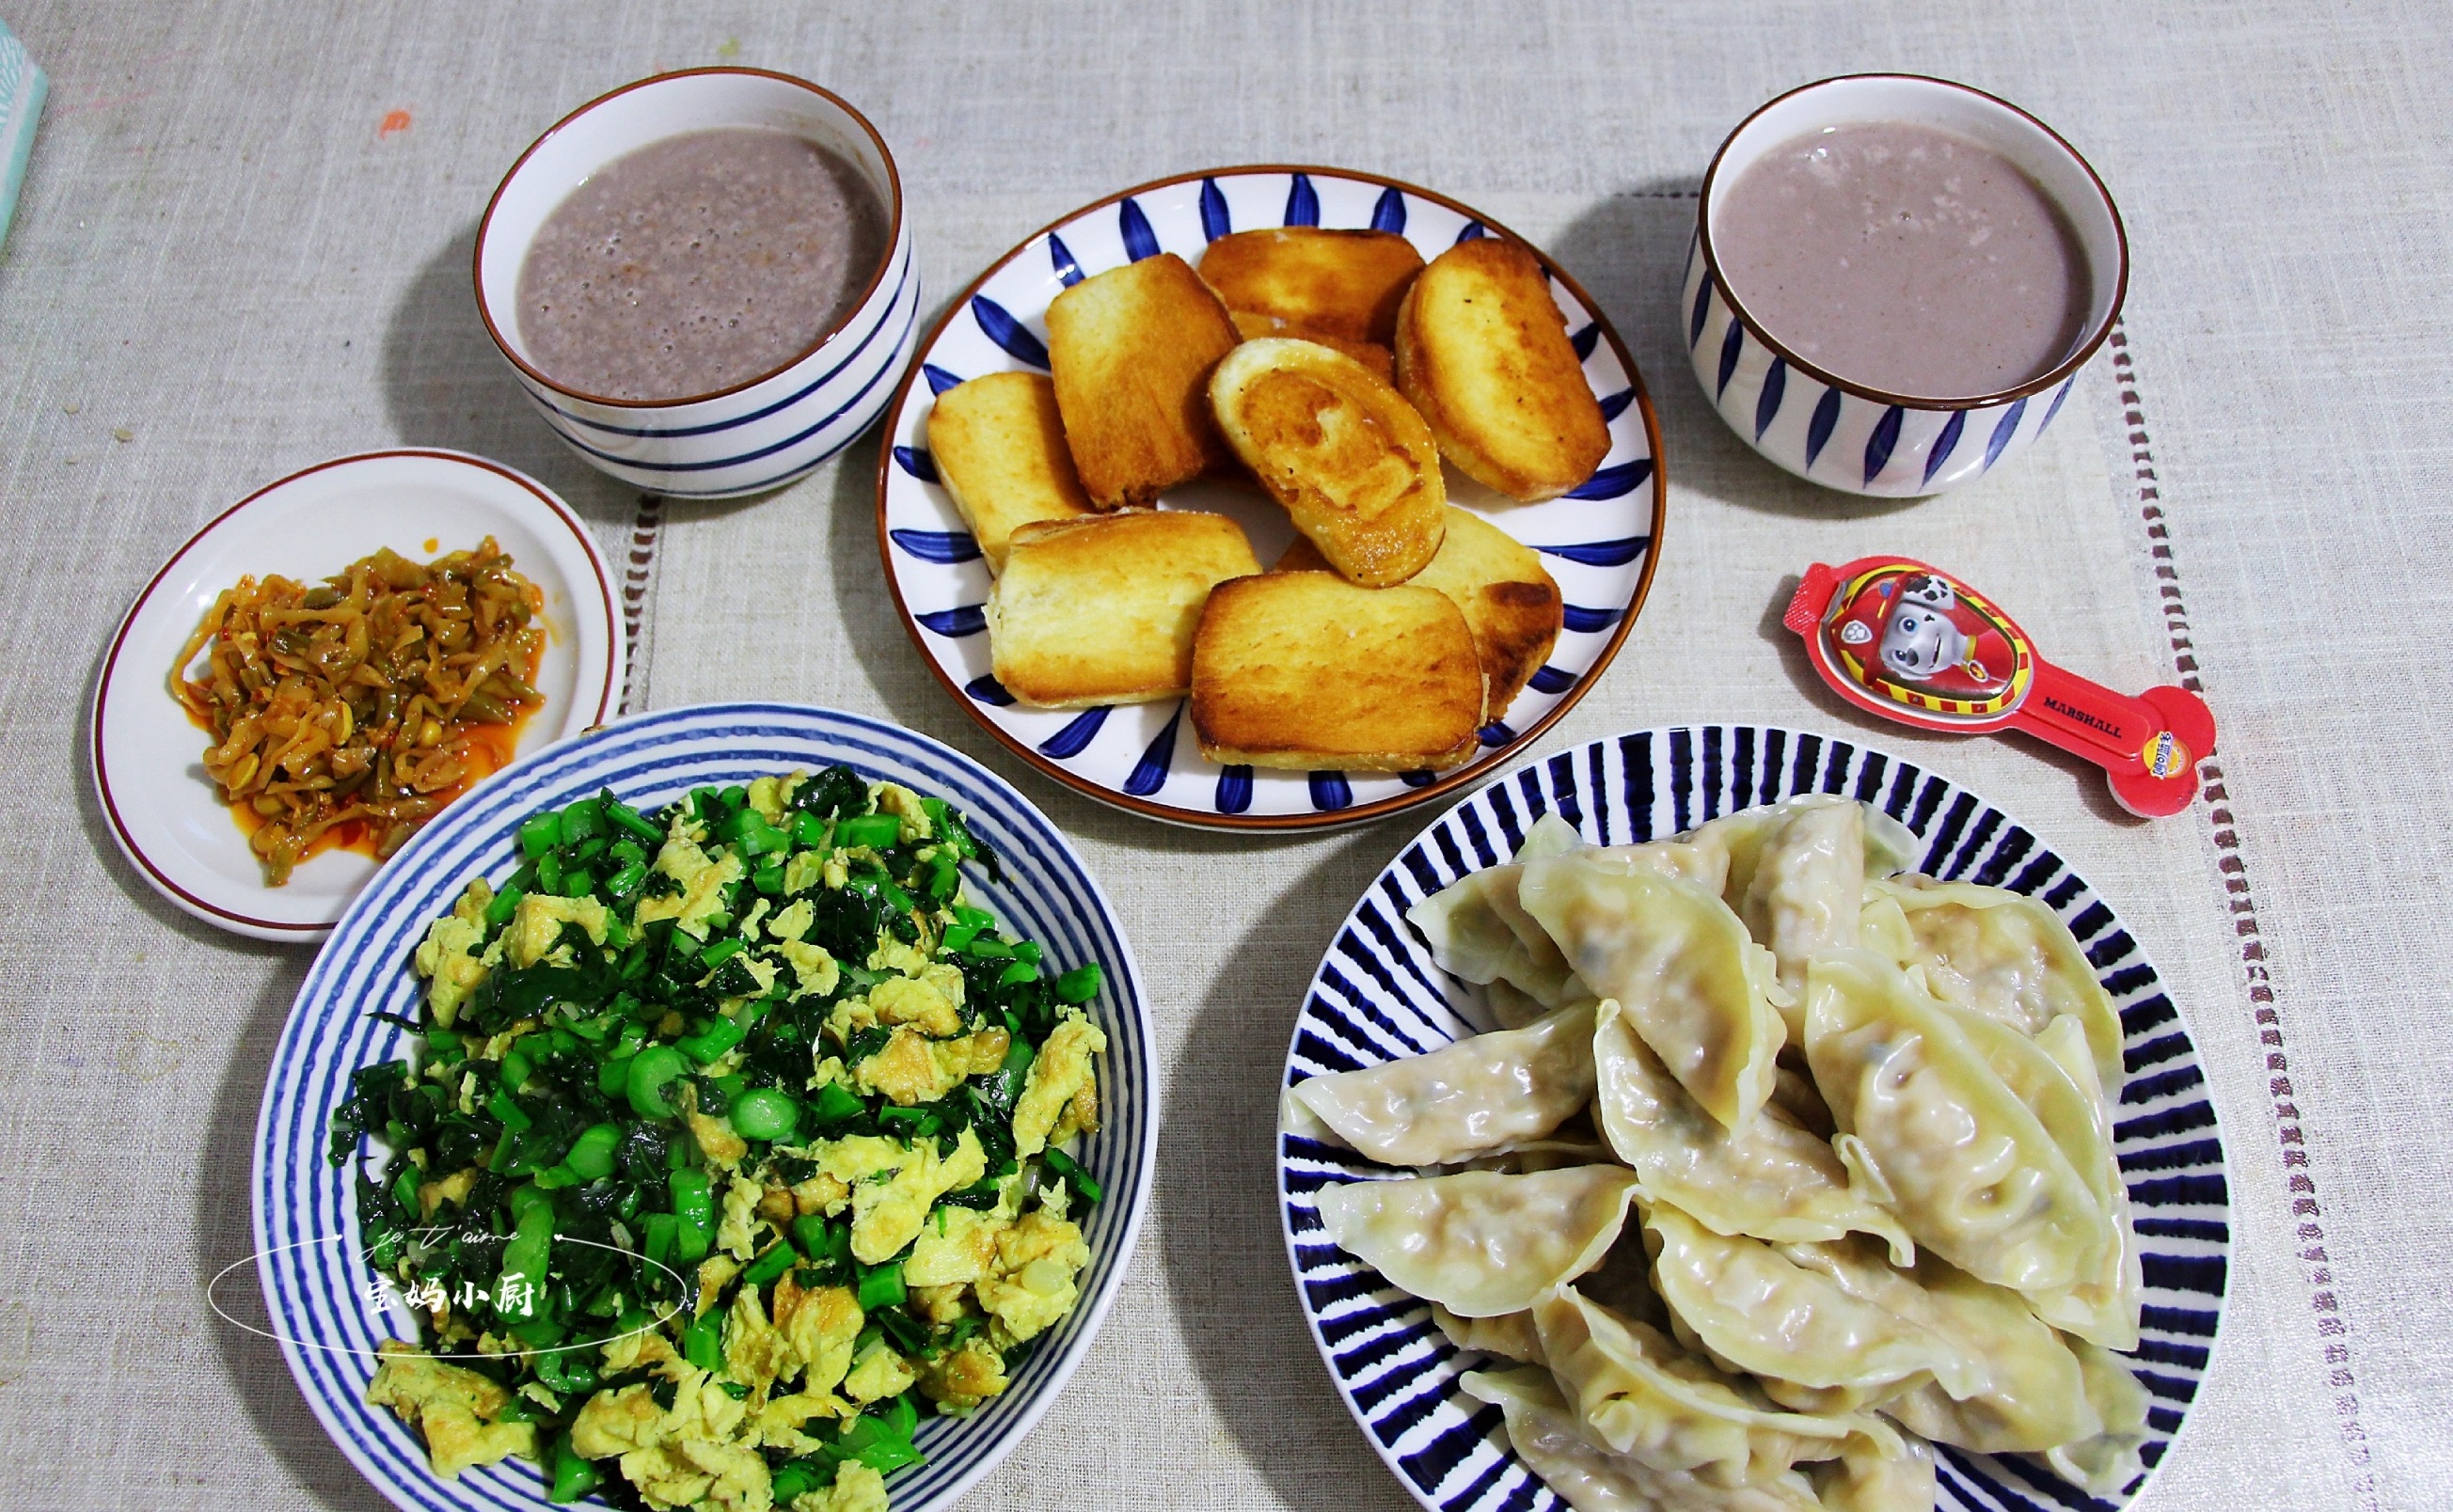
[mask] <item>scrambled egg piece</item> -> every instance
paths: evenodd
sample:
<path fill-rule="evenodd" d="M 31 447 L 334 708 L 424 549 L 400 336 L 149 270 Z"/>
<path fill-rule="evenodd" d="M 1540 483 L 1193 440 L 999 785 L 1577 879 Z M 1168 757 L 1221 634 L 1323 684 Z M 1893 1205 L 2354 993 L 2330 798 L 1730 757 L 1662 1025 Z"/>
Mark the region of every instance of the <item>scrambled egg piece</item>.
<path fill-rule="evenodd" d="M 1105 1033 L 1085 1018 L 1073 1017 L 1059 1023 L 1047 1038 L 1029 1067 L 1025 1090 L 1016 1103 L 1012 1125 L 1018 1154 L 1027 1158 L 1080 1132 L 1098 1127 L 1096 1076 L 1091 1057 L 1108 1047 Z"/>
<path fill-rule="evenodd" d="M 456 1207 L 463 1205 L 479 1174 L 476 1167 L 470 1166 L 436 1181 L 421 1183 L 417 1190 L 422 1218 L 430 1220 L 440 1205 L 447 1202 Z"/>
<path fill-rule="evenodd" d="M 924 1225 L 910 1257 L 904 1263 L 904 1281 L 910 1287 L 958 1286 L 981 1281 L 989 1275 L 996 1260 L 998 1237 L 1010 1221 L 968 1208 L 947 1207 L 941 1210 L 942 1229 L 937 1219 Z"/>
<path fill-rule="evenodd" d="M 785 806 L 788 778 L 763 776 L 752 780 L 747 788 L 748 805 L 772 825 L 780 822 L 785 817 Z"/>
<path fill-rule="evenodd" d="M 868 993 L 869 1004 L 881 1024 L 908 1025 L 928 1035 L 941 1039 L 955 1037 L 962 1027 L 959 1010 L 932 982 L 905 975 L 880 982 Z M 959 972 L 954 975 L 959 988 Z"/>
<path fill-rule="evenodd" d="M 1015 1343 L 1029 1340 L 1062 1319 L 1078 1301 L 1077 1276 L 1088 1262 L 1089 1252 L 1077 1225 L 1043 1208 L 1032 1211 L 997 1236 L 995 1274 L 975 1287 L 980 1305 L 997 1321 L 1006 1336 Z"/>
<path fill-rule="evenodd" d="M 651 1327 L 608 1341 L 600 1350 L 605 1375 L 610 1375 L 644 1366 L 655 1368 L 669 1379 L 677 1376 L 683 1365 L 682 1358 L 664 1335 Z"/>
<path fill-rule="evenodd" d="M 864 1091 L 881 1092 L 899 1104 L 913 1105 L 941 1100 L 967 1077 L 999 1069 L 1010 1043 L 1005 1028 L 983 1029 L 957 1040 L 930 1041 L 905 1025 L 896 1027 L 887 1044 L 859 1064 L 854 1073 L 855 1084 Z"/>
<path fill-rule="evenodd" d="M 722 1197 L 722 1214 L 715 1238 L 716 1246 L 745 1263 L 753 1259 L 757 1252 L 757 1230 L 767 1223 L 756 1211 L 763 1197 L 763 1188 L 757 1182 L 735 1175 Z"/>
<path fill-rule="evenodd" d="M 969 1288 L 964 1283 L 910 1287 L 911 1300 L 920 1315 L 928 1323 L 938 1325 L 951 1324 L 971 1311 L 965 1300 Z"/>
<path fill-rule="evenodd" d="M 715 1164 L 724 1170 L 733 1170 L 748 1152 L 748 1143 L 733 1130 L 728 1118 L 702 1113 L 693 1106 L 687 1112 L 686 1121 L 701 1151 Z"/>
<path fill-rule="evenodd" d="M 808 1492 L 794 1499 L 789 1512 L 888 1512 L 888 1500 L 881 1472 L 855 1460 L 842 1463 L 831 1485 L 823 1490 Z"/>
<path fill-rule="evenodd" d="M 748 1409 L 708 1373 L 687 1365 L 675 1383 L 672 1408 L 659 1409 L 644 1384 L 593 1395 L 573 1421 L 569 1437 L 573 1452 L 590 1460 L 619 1455 L 622 1473 L 655 1509 L 700 1507 L 705 1512 L 766 1512 L 771 1505 L 771 1480 L 763 1457 L 749 1444 L 735 1440 Z"/>
<path fill-rule="evenodd" d="M 642 926 L 658 919 L 675 919 L 678 928 L 703 940 L 708 932 L 707 919 L 724 911 L 723 888 L 745 875 L 740 857 L 728 852 L 719 860 L 711 860 L 687 831 L 685 816 L 677 815 L 671 831 L 659 850 L 654 868 L 682 886 L 681 893 L 661 897 L 643 897 L 638 904 L 635 922 Z"/>
<path fill-rule="evenodd" d="M 592 944 L 604 944 L 609 913 L 604 905 L 593 897 L 567 898 L 531 891 L 521 898 L 506 935 L 506 956 L 514 967 L 528 967 L 545 959 L 554 948 L 566 925 L 577 925 L 585 930 Z"/>
<path fill-rule="evenodd" d="M 802 1390 L 805 1395 L 829 1393 L 842 1383 L 852 1362 L 852 1350 L 867 1320 L 850 1287 L 834 1286 L 803 1291 L 789 1270 L 775 1284 L 774 1323 L 784 1333 L 804 1371 Z"/>
<path fill-rule="evenodd" d="M 430 980 L 429 1001 L 440 1026 L 452 1026 L 459 1008 L 488 975 L 488 965 L 477 956 L 485 934 L 485 914 L 494 896 L 489 885 L 481 879 L 469 884 L 449 915 L 435 920 L 412 956 L 415 972 Z"/>
<path fill-rule="evenodd" d="M 781 938 L 776 951 L 793 970 L 800 994 L 824 996 L 833 992 L 840 981 L 840 966 L 824 947 L 792 938 Z M 797 903 L 779 919 L 779 926 L 788 921 L 793 911 L 807 909 L 807 902 Z M 804 932 L 809 925 L 805 917 L 798 925 Z"/>
<path fill-rule="evenodd" d="M 797 1215 L 817 1215 L 833 1216 L 848 1204 L 851 1189 L 845 1181 L 822 1171 L 789 1188 Z"/>
<path fill-rule="evenodd" d="M 931 1206 L 945 1192 L 978 1183 L 986 1173 L 985 1154 L 974 1130 L 965 1127 L 950 1157 L 940 1157 L 934 1140 L 922 1140 L 909 1149 L 884 1136 L 851 1136 L 813 1147 L 822 1171 L 847 1184 L 852 1191 L 851 1252 L 864 1264 L 883 1263 L 920 1235 Z"/>
<path fill-rule="evenodd" d="M 902 821 L 898 839 L 906 843 L 932 838 L 934 831 L 920 796 L 909 789 L 889 782 L 881 782 L 872 790 L 872 797 L 878 812 L 894 814 Z"/>
<path fill-rule="evenodd" d="M 724 1288 L 738 1276 L 741 1266 L 728 1254 L 719 1251 L 703 1260 L 696 1272 L 697 1298 L 693 1318 L 703 1315 L 712 1306 Z"/>
<path fill-rule="evenodd" d="M 379 1345 L 381 1363 L 366 1393 L 369 1403 L 389 1407 L 423 1436 L 434 1473 L 450 1480 L 470 1466 L 495 1463 L 512 1454 L 536 1454 L 534 1423 L 491 1422 L 510 1403 L 508 1390 L 480 1374 L 432 1359 L 395 1340 Z"/>
<path fill-rule="evenodd" d="M 930 952 L 915 944 L 905 943 L 889 933 L 881 932 L 877 945 L 867 960 L 868 968 L 873 970 L 892 970 L 906 977 L 918 978 L 930 968 L 931 961 Z M 959 983 L 959 969 L 954 974 Z"/>
<path fill-rule="evenodd" d="M 780 1379 L 787 1379 L 800 1368 L 800 1363 L 788 1336 L 769 1322 L 756 1286 L 744 1285 L 732 1302 L 724 1332 L 723 1350 L 727 1372 L 734 1381 L 750 1388 L 753 1393 L 764 1391 Z"/>
<path fill-rule="evenodd" d="M 925 1363 L 917 1381 L 922 1394 L 939 1404 L 940 1409 L 959 1413 L 974 1408 L 987 1399 L 1003 1393 L 1008 1384 L 1000 1354 L 985 1341 L 976 1338 Z"/>
<path fill-rule="evenodd" d="M 800 893 L 818 884 L 827 873 L 826 858 L 816 851 L 803 850 L 791 855 L 785 865 L 784 885 L 786 893 Z M 829 885 L 839 887 L 840 882 Z"/>
<path fill-rule="evenodd" d="M 883 1343 L 873 1343 L 860 1357 L 844 1381 L 844 1390 L 853 1401 L 865 1404 L 896 1396 L 908 1389 L 920 1377 L 901 1355 Z"/>

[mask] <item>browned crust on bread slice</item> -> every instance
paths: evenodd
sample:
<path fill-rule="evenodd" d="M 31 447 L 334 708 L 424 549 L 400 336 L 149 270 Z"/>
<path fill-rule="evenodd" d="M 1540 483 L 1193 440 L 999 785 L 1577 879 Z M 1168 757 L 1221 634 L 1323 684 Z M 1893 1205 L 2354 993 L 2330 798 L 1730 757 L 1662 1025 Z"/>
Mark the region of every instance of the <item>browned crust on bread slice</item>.
<path fill-rule="evenodd" d="M 1384 587 L 1409 579 L 1433 558 L 1445 529 L 1446 483 L 1437 445 L 1423 421 L 1402 395 L 1351 358 L 1311 342 L 1266 338 L 1245 342 L 1220 363 L 1209 385 L 1213 410 L 1232 448 L 1337 571 L 1362 585 Z"/>
<path fill-rule="evenodd" d="M 1078 517 L 1091 511 L 1065 439 L 1052 381 L 1043 374 L 1011 371 L 986 374 L 935 396 L 926 424 L 927 444 L 942 483 L 975 537 L 992 571 L 1001 572 L 1013 528 L 1030 522 Z"/>
<path fill-rule="evenodd" d="M 1005 567 L 992 587 L 987 607 L 993 674 L 1018 700 L 1037 706 L 1061 708 L 1179 696 L 1189 688 L 1193 640 L 1205 602 L 1215 584 L 1259 570 L 1243 529 L 1225 516 L 1187 511 L 1134 510 L 1020 526 L 1013 532 Z"/>
<path fill-rule="evenodd" d="M 1470 631 L 1456 606 L 1443 593 L 1409 586 L 1368 590 L 1327 572 L 1285 572 L 1238 579 L 1217 586 L 1205 608 L 1194 648 L 1191 708 L 1195 733 L 1205 756 L 1215 762 L 1288 769 L 1412 770 L 1454 766 L 1474 754 L 1483 711 L 1482 676 Z"/>
<path fill-rule="evenodd" d="M 1446 458 L 1471 477 L 1521 502 L 1538 502 L 1564 494 L 1588 478 L 1610 448 L 1607 428 L 1537 260 L 1522 247 L 1487 236 L 1457 245 L 1434 259 L 1410 288 L 1400 312 L 1396 341 L 1398 387 L 1424 415 Z"/>
<path fill-rule="evenodd" d="M 1302 327 L 1272 316 L 1246 311 L 1229 311 L 1235 327 L 1244 339 L 1284 338 L 1308 341 L 1330 348 L 1361 363 L 1384 382 L 1394 385 L 1394 353 L 1390 348 L 1374 342 L 1351 340 L 1322 330 Z"/>
<path fill-rule="evenodd" d="M 1486 682 L 1486 720 L 1506 718 L 1518 693 L 1546 661 L 1563 627 L 1564 599 L 1536 552 L 1472 512 L 1450 504 L 1446 510 L 1446 533 L 1438 554 L 1408 585 L 1434 588 L 1449 597 L 1465 614 Z M 1308 540 L 1298 535 L 1270 571 L 1332 570 Z"/>
<path fill-rule="evenodd" d="M 1228 451 L 1207 409 L 1206 388 L 1211 369 L 1239 339 L 1225 308 L 1190 266 L 1173 253 L 1163 253 L 1088 277 L 1058 294 L 1047 310 L 1049 362 L 1065 433 L 1085 491 L 1094 507 L 1104 509 L 1154 504 L 1164 490 L 1228 462 Z"/>
<path fill-rule="evenodd" d="M 1387 347 L 1393 340 L 1398 308 L 1408 286 L 1425 266 L 1421 255 L 1405 237 L 1385 231 L 1292 227 L 1230 233 L 1207 245 L 1199 270 L 1230 309 L 1276 318 L 1291 332 L 1319 333 Z"/>

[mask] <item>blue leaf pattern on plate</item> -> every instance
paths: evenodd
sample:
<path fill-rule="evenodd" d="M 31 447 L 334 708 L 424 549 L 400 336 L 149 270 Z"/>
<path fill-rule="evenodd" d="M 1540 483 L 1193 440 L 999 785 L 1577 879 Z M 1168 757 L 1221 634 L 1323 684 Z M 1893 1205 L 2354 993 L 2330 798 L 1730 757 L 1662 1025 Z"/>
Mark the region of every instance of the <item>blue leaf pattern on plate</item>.
<path fill-rule="evenodd" d="M 1653 471 L 1653 462 L 1648 457 L 1597 469 L 1585 483 L 1568 491 L 1566 497 L 1590 501 L 1607 500 L 1624 496 L 1644 484 Z"/>
<path fill-rule="evenodd" d="M 1967 411 L 1953 411 L 1944 428 L 1932 444 L 1923 469 L 1923 482 L 1929 484 L 1955 449 L 1963 434 Z"/>
<path fill-rule="evenodd" d="M 1343 772 L 1336 770 L 1314 770 L 1308 776 L 1310 799 L 1315 809 L 1324 812 L 1340 810 L 1351 806 L 1353 799 L 1350 785 Z"/>
<path fill-rule="evenodd" d="M 1636 391 L 1630 387 L 1599 400 L 1599 408 L 1605 424 L 1613 421 L 1632 404 Z"/>
<path fill-rule="evenodd" d="M 935 484 L 941 481 L 931 455 L 925 449 L 897 446 L 891 448 L 891 454 L 898 465 L 909 475 L 925 483 Z"/>
<path fill-rule="evenodd" d="M 2057 393 L 2044 420 L 2039 427 L 2039 433 L 2051 424 L 2075 383 L 2074 373 Z"/>
<path fill-rule="evenodd" d="M 896 527 L 888 532 L 891 539 L 913 556 L 937 564 L 949 565 L 977 559 L 982 555 L 976 539 L 967 531 L 933 531 Z"/>
<path fill-rule="evenodd" d="M 963 379 L 941 367 L 931 364 L 923 364 L 923 372 L 933 395 L 943 393 L 962 383 Z"/>
<path fill-rule="evenodd" d="M 1216 784 L 1214 806 L 1219 812 L 1226 814 L 1240 814 L 1249 809 L 1253 795 L 1253 771 L 1250 766 L 1226 766 L 1222 768 Z"/>
<path fill-rule="evenodd" d="M 1468 241 L 1480 239 L 1487 235 L 1486 228 L 1477 219 L 1468 221 L 1456 236 L 1455 243 L 1460 245 Z"/>
<path fill-rule="evenodd" d="M 1051 232 L 1048 238 L 1051 268 L 1062 283 L 1068 288 L 1082 281 L 1085 276 L 1074 256 L 1059 235 Z"/>
<path fill-rule="evenodd" d="M 1570 336 L 1570 343 L 1580 361 L 1588 360 L 1599 343 L 1601 331 L 1598 322 L 1594 322 Z"/>
<path fill-rule="evenodd" d="M 1214 241 L 1231 233 L 1232 229 L 1230 213 L 1225 197 L 1213 179 L 1205 178 L 1199 200 L 1200 212 L 1206 240 Z"/>
<path fill-rule="evenodd" d="M 1575 683 L 1576 675 L 1557 667 L 1546 665 L 1535 671 L 1528 680 L 1528 685 L 1541 693 L 1553 695 L 1564 692 Z"/>
<path fill-rule="evenodd" d="M 1706 323 L 1712 291 L 1712 284 L 1708 277 L 1700 281 L 1690 319 L 1689 345 L 1691 348 L 1699 343 Z"/>
<path fill-rule="evenodd" d="M 1319 206 L 1317 193 L 1306 173 L 1293 174 L 1283 220 L 1285 226 L 1316 227 L 1319 223 Z"/>
<path fill-rule="evenodd" d="M 1506 723 L 1494 721 L 1482 727 L 1477 733 L 1481 744 L 1488 748 L 1508 745 L 1517 738 L 1516 734 Z"/>
<path fill-rule="evenodd" d="M 984 605 L 968 605 L 950 609 L 914 614 L 915 621 L 933 633 L 950 638 L 961 638 L 980 633 L 986 629 Z"/>
<path fill-rule="evenodd" d="M 1842 393 L 1836 388 L 1827 388 L 1810 419 L 1805 455 L 1807 468 L 1811 469 L 1834 430 L 1842 411 Z"/>
<path fill-rule="evenodd" d="M 1651 539 L 1648 535 L 1639 535 L 1610 541 L 1557 546 L 1529 543 L 1536 550 L 1592 567 L 1619 567 L 1631 562 L 1649 547 Z"/>
<path fill-rule="evenodd" d="M 1418 788 L 1426 786 L 1437 781 L 1438 775 L 1435 771 L 1426 769 L 1403 772 L 1399 774 L 1400 779 L 1406 786 Z"/>
<path fill-rule="evenodd" d="M 1605 629 L 1621 617 L 1623 610 L 1615 607 L 1595 608 L 1573 605 L 1563 605 L 1563 628 L 1581 633 L 1593 633 Z"/>
<path fill-rule="evenodd" d="M 1756 408 L 1754 436 L 1759 442 L 1777 417 L 1785 392 L 1787 371 L 1785 359 L 1776 356 L 1766 373 Z"/>
<path fill-rule="evenodd" d="M 1122 201 L 1119 212 L 1119 226 L 1123 245 L 1129 259 L 1136 262 L 1158 254 L 1161 249 L 1156 236 L 1145 212 L 1134 199 L 1128 197 Z"/>
<path fill-rule="evenodd" d="M 1160 790 L 1167 777 L 1178 728 L 1183 715 L 1184 704 L 1180 702 L 1160 734 L 1150 743 L 1123 785 L 1121 789 L 1129 796 L 1146 797 Z"/>
<path fill-rule="evenodd" d="M 1715 400 L 1723 396 L 1732 377 L 1742 352 L 1744 344 L 1744 327 L 1734 316 L 1726 328 L 1719 358 Z"/>
<path fill-rule="evenodd" d="M 983 332 L 997 346 L 1021 362 L 1043 370 L 1049 368 L 1048 355 L 1040 340 L 1001 306 L 983 295 L 974 295 L 971 301 L 971 310 Z"/>
<path fill-rule="evenodd" d="M 1098 706 L 1085 710 L 1039 746 L 1040 752 L 1053 759 L 1070 759 L 1087 747 L 1102 727 L 1111 710 L 1111 706 Z"/>
<path fill-rule="evenodd" d="M 984 674 L 965 684 L 964 692 L 976 701 L 995 706 L 1008 706 L 1015 702 L 1014 696 L 991 674 Z"/>
<path fill-rule="evenodd" d="M 1370 222 L 1370 229 L 1392 233 L 1403 233 L 1407 214 L 1405 199 L 1401 190 L 1391 187 L 1384 190 L 1376 203 Z"/>
<path fill-rule="evenodd" d="M 2027 398 L 2022 397 L 2012 403 L 1993 430 L 1987 444 L 1984 464 L 1987 470 L 1995 463 L 2015 435 L 2027 405 Z"/>
<path fill-rule="evenodd" d="M 1888 462 L 1900 435 L 1904 420 L 1904 407 L 1890 406 L 1878 422 L 1868 439 L 1865 452 L 1863 481 L 1868 485 L 1882 472 Z"/>

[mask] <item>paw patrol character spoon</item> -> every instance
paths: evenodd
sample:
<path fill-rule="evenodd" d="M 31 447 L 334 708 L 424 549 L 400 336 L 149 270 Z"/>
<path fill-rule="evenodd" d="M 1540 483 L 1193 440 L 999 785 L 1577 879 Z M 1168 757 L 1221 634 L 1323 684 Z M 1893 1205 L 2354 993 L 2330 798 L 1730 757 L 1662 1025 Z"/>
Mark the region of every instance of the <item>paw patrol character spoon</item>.
<path fill-rule="evenodd" d="M 1783 619 L 1786 627 L 1805 637 L 1810 660 L 1824 679 L 1852 704 L 1891 720 L 1927 729 L 1978 734 L 2016 728 L 2104 766 L 2116 800 L 2133 813 L 2155 818 L 2186 809 L 2196 790 L 2196 763 L 2214 751 L 2215 721 L 2202 698 L 2179 686 L 2157 686 L 2132 698 L 2042 661 L 2024 631 L 1985 597 L 1925 564 L 1895 556 L 1874 556 L 1835 567 L 1818 563 L 1808 568 Z"/>

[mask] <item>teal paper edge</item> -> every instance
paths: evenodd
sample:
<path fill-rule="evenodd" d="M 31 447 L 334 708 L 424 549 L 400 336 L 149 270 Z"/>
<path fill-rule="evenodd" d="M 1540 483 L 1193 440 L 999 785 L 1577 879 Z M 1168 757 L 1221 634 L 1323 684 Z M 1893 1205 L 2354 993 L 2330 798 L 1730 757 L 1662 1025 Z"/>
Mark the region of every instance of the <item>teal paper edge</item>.
<path fill-rule="evenodd" d="M 0 252 L 4 252 L 18 196 L 29 164 L 35 132 L 48 92 L 48 76 L 29 56 L 26 60 L 27 82 L 22 90 L 23 114 L 20 120 L 12 109 L 5 167 L 0 167 Z"/>

